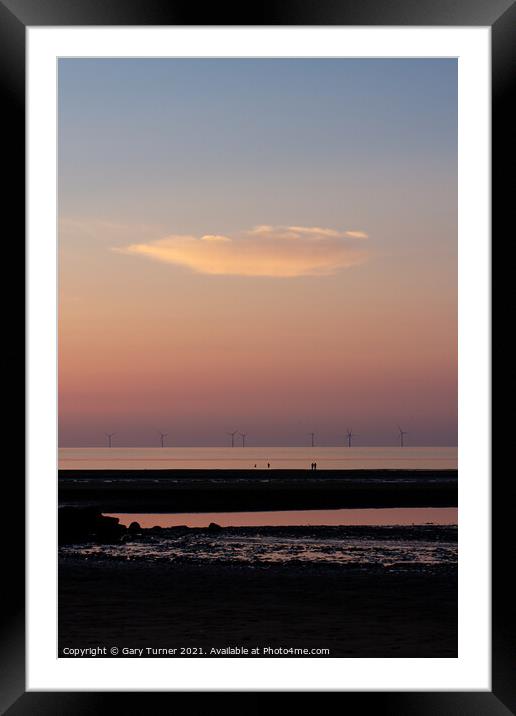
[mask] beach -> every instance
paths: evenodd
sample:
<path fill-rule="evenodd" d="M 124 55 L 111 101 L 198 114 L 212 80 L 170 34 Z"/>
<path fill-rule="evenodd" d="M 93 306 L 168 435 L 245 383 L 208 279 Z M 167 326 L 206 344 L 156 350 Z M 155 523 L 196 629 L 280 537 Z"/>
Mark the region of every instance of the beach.
<path fill-rule="evenodd" d="M 93 560 L 61 559 L 59 566 L 59 656 L 65 648 L 106 646 L 107 650 L 114 646 L 120 650 L 117 656 L 124 657 L 122 649 L 200 647 L 207 653 L 193 655 L 209 657 L 211 648 L 239 647 L 329 649 L 329 654 L 311 654 L 318 657 L 457 657 L 457 567 L 417 569 L 400 572 L 356 570 L 322 565 L 273 565 L 265 566 L 156 564 L 113 560 Z"/>
<path fill-rule="evenodd" d="M 59 505 L 87 504 L 112 512 L 166 512 L 319 509 L 383 507 L 444 507 L 457 505 L 457 470 L 451 470 L 245 470 L 59 470 Z"/>
<path fill-rule="evenodd" d="M 289 655 L 327 657 L 455 657 L 457 653 L 457 525 L 417 523 L 420 507 L 457 507 L 457 475 L 455 470 L 316 470 L 234 470 L 118 470 L 59 471 L 59 655 L 72 658 L 77 648 L 99 648 L 117 648 L 119 657 L 200 656 L 281 656 L 277 649 L 310 650 Z M 216 513 L 234 514 L 245 520 L 245 512 L 268 511 L 274 526 L 274 511 L 304 509 L 303 523 L 283 526 L 218 527 Z M 376 507 L 377 525 L 320 526 L 316 509 L 361 508 Z M 408 506 L 413 524 L 382 526 L 382 509 Z M 209 512 L 215 523 L 202 528 L 186 526 L 191 513 Z M 167 513 L 177 515 L 178 524 L 169 528 L 158 526 Z M 146 516 L 146 527 L 130 524 L 132 518 Z M 169 652 L 182 647 L 197 650 L 188 654 Z M 126 514 L 124 524 L 109 513 L 118 512 Z"/>

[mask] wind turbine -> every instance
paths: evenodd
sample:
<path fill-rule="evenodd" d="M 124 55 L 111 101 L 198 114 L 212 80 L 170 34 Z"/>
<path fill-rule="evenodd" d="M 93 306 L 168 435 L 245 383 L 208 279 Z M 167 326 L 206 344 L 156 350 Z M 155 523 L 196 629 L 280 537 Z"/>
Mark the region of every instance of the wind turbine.
<path fill-rule="evenodd" d="M 398 424 L 398 428 L 400 435 L 400 447 L 404 447 L 404 436 L 409 433 L 406 433 L 408 432 L 402 430 L 400 426 Z"/>
<path fill-rule="evenodd" d="M 160 436 L 161 446 L 163 449 L 164 445 L 164 438 L 168 436 L 168 434 L 163 433 L 160 431 L 158 431 L 158 432 Z"/>
<path fill-rule="evenodd" d="M 112 446 L 112 437 L 117 434 L 115 433 L 105 433 L 106 436 L 108 440 L 108 447 L 111 448 Z"/>
<path fill-rule="evenodd" d="M 311 436 L 311 446 L 314 447 L 315 445 L 315 433 L 313 432 L 311 432 L 307 434 Z"/>
<path fill-rule="evenodd" d="M 357 435 L 352 432 L 352 428 L 351 431 L 348 427 L 347 431 L 348 447 L 351 448 L 352 444 L 352 438 L 356 436 Z"/>
<path fill-rule="evenodd" d="M 245 441 L 247 434 L 243 433 L 240 432 L 239 435 L 241 436 L 242 440 L 242 447 L 245 447 Z"/>
<path fill-rule="evenodd" d="M 234 447 L 235 435 L 236 435 L 238 431 L 236 430 L 232 432 L 228 432 L 227 435 L 231 436 L 231 447 Z"/>

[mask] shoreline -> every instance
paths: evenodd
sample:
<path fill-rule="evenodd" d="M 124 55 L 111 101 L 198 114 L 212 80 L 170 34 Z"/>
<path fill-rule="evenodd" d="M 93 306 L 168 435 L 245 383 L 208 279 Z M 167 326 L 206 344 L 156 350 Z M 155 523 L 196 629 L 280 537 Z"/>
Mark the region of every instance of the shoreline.
<path fill-rule="evenodd" d="M 149 647 L 156 649 L 202 648 L 206 653 L 166 653 L 166 658 L 193 656 L 203 658 L 274 658 L 276 654 L 252 653 L 252 649 L 324 649 L 328 652 L 310 657 L 411 658 L 457 657 L 457 564 L 386 567 L 293 561 L 275 564 L 212 562 L 106 558 L 98 555 L 66 556 L 63 549 L 59 557 L 59 622 L 58 645 L 60 658 L 74 658 L 73 652 L 65 655 L 64 649 L 106 647 L 107 654 L 91 654 L 89 658 L 110 657 L 110 648 L 117 647 L 119 658 L 163 658 L 165 654 L 144 651 Z M 313 471 L 255 470 L 75 471 L 59 472 L 60 535 L 65 543 L 73 544 L 83 513 L 85 536 L 93 529 L 100 541 L 115 542 L 127 531 L 114 518 L 102 517 L 99 513 L 221 512 L 306 509 L 457 506 L 457 470 L 321 470 Z M 210 653 L 227 647 L 246 648 L 249 654 Z M 246 534 L 246 530 L 223 528 L 221 534 L 232 532 Z M 300 538 L 314 528 L 297 528 Z M 180 534 L 182 528 L 170 528 L 170 534 Z M 351 530 L 366 534 L 368 528 Z M 307 654 L 289 654 L 298 659 Z M 153 534 L 153 527 L 143 534 Z"/>
<path fill-rule="evenodd" d="M 457 507 L 457 470 L 256 470 L 59 470 L 59 506 L 78 505 L 96 507 L 105 512 L 123 513 L 140 512 L 211 512 L 296 510 L 319 509 L 401 507 Z"/>
<path fill-rule="evenodd" d="M 214 477 L 223 479 L 238 478 L 257 478 L 261 479 L 268 477 L 288 479 L 289 478 L 323 477 L 327 478 L 334 477 L 361 478 L 409 477 L 445 478 L 456 479 L 458 472 L 457 468 L 360 468 L 341 468 L 331 469 L 317 468 L 317 470 L 290 468 L 269 469 L 257 468 L 108 468 L 81 468 L 67 469 L 59 468 L 58 473 L 60 479 L 75 478 L 104 478 L 108 476 L 121 478 L 132 476 L 159 478 L 189 479 Z"/>

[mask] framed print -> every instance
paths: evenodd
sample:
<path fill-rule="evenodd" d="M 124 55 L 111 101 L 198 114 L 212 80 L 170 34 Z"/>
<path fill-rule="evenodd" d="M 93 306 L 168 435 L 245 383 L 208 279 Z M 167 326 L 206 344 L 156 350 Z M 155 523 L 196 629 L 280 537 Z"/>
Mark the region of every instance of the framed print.
<path fill-rule="evenodd" d="M 514 63 L 514 4 L 372 3 L 268 8 L 262 17 L 207 13 L 201 25 L 170 3 L 42 3 L 1 0 L 2 80 L 13 157 L 5 204 L 26 215 L 27 339 L 27 439 L 25 492 L 20 481 L 9 491 L 9 534 L 20 534 L 20 511 L 26 513 L 26 542 L 12 539 L 10 578 L 2 642 L 2 708 L 9 714 L 101 711 L 122 697 L 135 714 L 168 692 L 341 692 L 346 705 L 379 707 L 390 713 L 515 713 L 513 619 L 508 587 L 510 489 L 502 477 L 491 482 L 491 212 L 496 230 L 508 205 L 501 177 L 511 163 L 504 138 L 508 131 L 508 83 Z M 504 283 L 493 298 L 504 306 Z"/>

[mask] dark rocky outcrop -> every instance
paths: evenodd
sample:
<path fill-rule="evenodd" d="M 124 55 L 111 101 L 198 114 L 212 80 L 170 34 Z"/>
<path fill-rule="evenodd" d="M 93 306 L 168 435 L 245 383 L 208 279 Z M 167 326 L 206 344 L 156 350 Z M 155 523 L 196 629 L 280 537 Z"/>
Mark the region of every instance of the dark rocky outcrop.
<path fill-rule="evenodd" d="M 141 530 L 143 534 L 158 535 L 169 538 L 172 537 L 181 537 L 189 533 L 192 529 L 185 525 L 179 525 L 177 526 L 164 527 L 158 526 L 154 526 L 150 528 Z"/>
<path fill-rule="evenodd" d="M 222 531 L 223 528 L 219 525 L 217 523 L 211 522 L 207 528 L 209 532 L 217 533 Z"/>
<path fill-rule="evenodd" d="M 85 507 L 61 507 L 58 512 L 58 540 L 60 544 L 82 543 L 92 541 L 102 543 L 119 543 L 123 535 L 127 533 L 127 528 L 119 523 L 119 519 L 105 516 L 95 508 Z"/>

